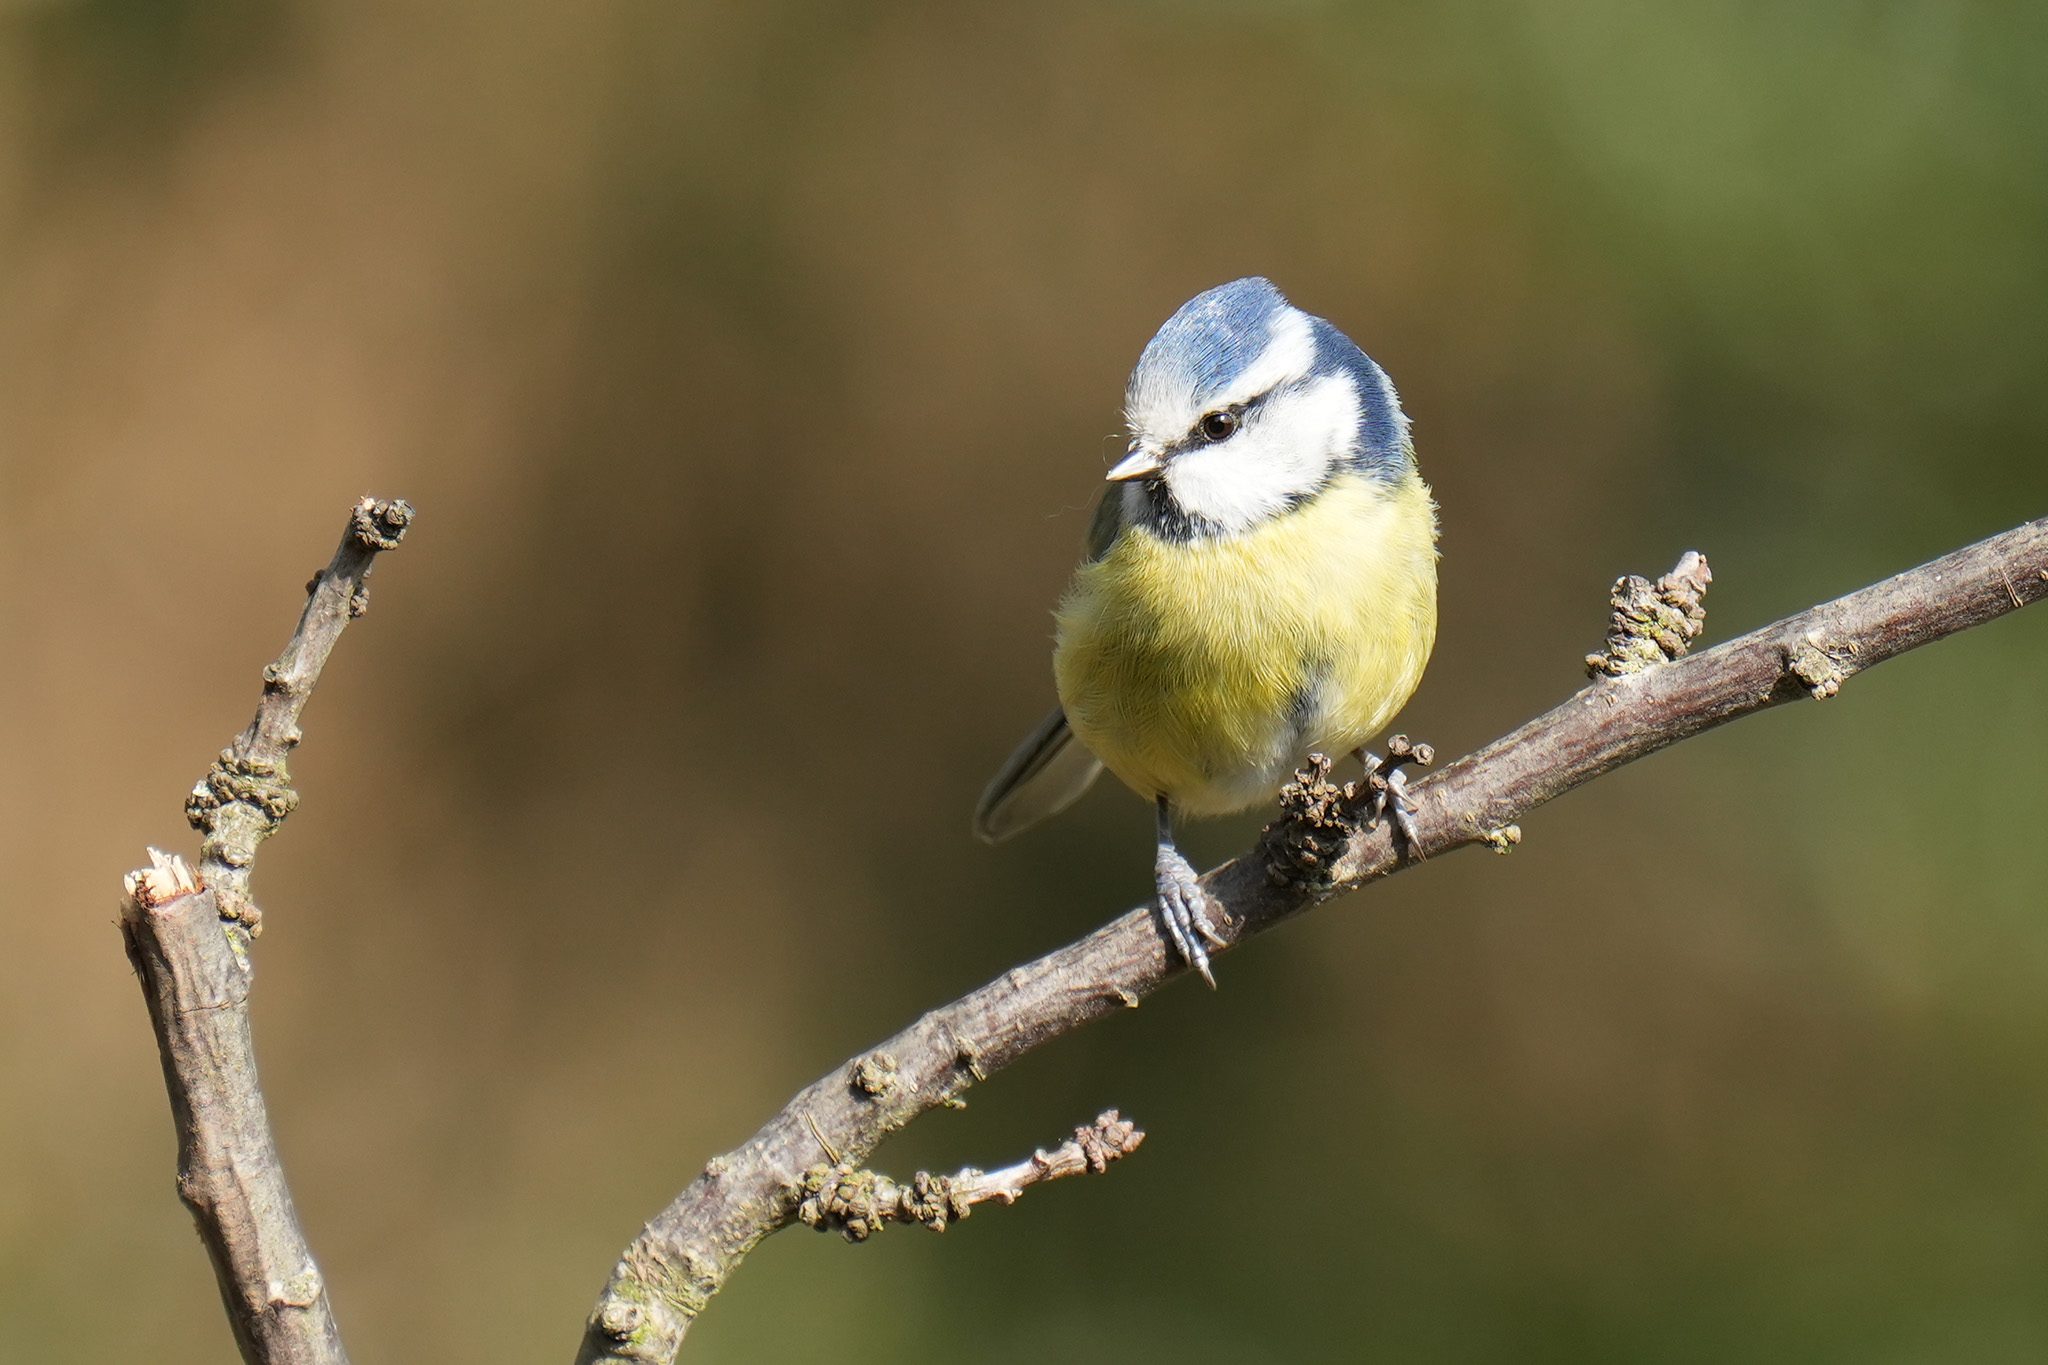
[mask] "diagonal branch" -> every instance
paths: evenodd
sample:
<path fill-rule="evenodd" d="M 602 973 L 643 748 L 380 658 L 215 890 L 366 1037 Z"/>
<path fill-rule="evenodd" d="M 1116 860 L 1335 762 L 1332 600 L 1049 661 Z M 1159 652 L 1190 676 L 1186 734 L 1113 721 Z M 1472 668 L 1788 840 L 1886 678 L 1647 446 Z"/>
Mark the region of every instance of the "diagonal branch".
<path fill-rule="evenodd" d="M 1326 764 L 1312 765 L 1283 795 L 1284 814 L 1252 853 L 1212 870 L 1202 882 L 1232 918 L 1223 935 L 1234 943 L 1357 887 L 1444 852 L 1476 843 L 1505 851 L 1520 835 L 1514 822 L 1544 803 L 1629 761 L 1716 726 L 1791 700 L 1833 697 L 1850 677 L 1884 660 L 2048 597 L 2048 518 L 2031 522 L 1697 655 L 1679 656 L 1696 631 L 1706 565 L 1691 555 L 1657 585 L 1626 579 L 1615 588 L 1616 632 L 1592 663 L 1597 679 L 1554 709 L 1412 787 L 1414 847 L 1397 846 L 1393 821 L 1362 829 L 1360 810 L 1371 793 L 1329 784 Z M 578 1362 L 670 1362 L 677 1355 L 691 1322 L 755 1244 L 798 1218 L 806 1175 L 822 1156 L 858 1165 L 889 1134 L 1044 1043 L 1129 1006 L 1185 970 L 1162 941 L 1150 909 L 1137 909 L 923 1017 L 902 1032 L 807 1087 L 742 1146 L 716 1159 L 627 1247 L 586 1326 Z M 890 1085 L 864 1084 L 887 1057 Z"/>
<path fill-rule="evenodd" d="M 187 817 L 204 835 L 198 875 L 181 860 L 150 849 L 152 867 L 131 874 L 124 885 L 121 926 L 129 957 L 140 979 L 158 1044 L 179 1143 L 179 1188 L 208 1250 L 241 1354 L 254 1365 L 342 1365 L 346 1360 L 321 1277 L 298 1222 L 270 1127 L 256 1072 L 248 1011 L 251 943 L 261 920 L 247 892 L 255 850 L 296 806 L 285 757 L 299 741 L 298 719 L 341 632 L 367 605 L 367 580 L 376 555 L 397 545 L 413 515 L 409 504 L 365 499 L 355 507 L 334 560 L 308 584 L 309 600 L 285 651 L 264 672 L 263 698 L 249 726 L 218 758 L 187 801 Z"/>

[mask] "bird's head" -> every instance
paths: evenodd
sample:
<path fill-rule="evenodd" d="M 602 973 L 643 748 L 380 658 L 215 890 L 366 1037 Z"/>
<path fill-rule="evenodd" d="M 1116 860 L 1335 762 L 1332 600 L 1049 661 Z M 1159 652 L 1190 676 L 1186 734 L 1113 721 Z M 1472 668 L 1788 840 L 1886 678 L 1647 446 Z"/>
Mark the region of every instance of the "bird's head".
<path fill-rule="evenodd" d="M 1181 306 L 1145 347 L 1126 390 L 1129 453 L 1106 477 L 1131 484 L 1125 507 L 1157 531 L 1180 538 L 1240 533 L 1304 503 L 1345 471 L 1391 482 L 1412 467 L 1407 420 L 1386 374 L 1336 327 L 1291 305 L 1268 280 L 1249 277 L 1210 289 Z"/>

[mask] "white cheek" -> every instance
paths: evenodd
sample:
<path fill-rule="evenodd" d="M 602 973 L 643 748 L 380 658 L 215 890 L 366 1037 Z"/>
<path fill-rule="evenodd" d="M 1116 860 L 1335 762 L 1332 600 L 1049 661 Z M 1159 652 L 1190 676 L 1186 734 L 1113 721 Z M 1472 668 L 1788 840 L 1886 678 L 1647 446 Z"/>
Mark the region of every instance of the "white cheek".
<path fill-rule="evenodd" d="M 1276 465 L 1265 447 L 1273 443 L 1256 441 L 1248 431 L 1226 444 L 1187 452 L 1173 459 L 1164 477 L 1176 501 L 1186 512 L 1231 531 L 1243 531 L 1279 512 L 1302 477 L 1299 470 Z"/>
<path fill-rule="evenodd" d="M 1178 504 L 1191 514 L 1232 531 L 1243 531 L 1284 510 L 1292 499 L 1318 488 L 1332 466 L 1350 449 L 1359 415 L 1358 396 L 1349 376 L 1330 376 L 1271 399 L 1239 434 L 1222 443 L 1186 451 L 1171 460 L 1164 476 Z"/>

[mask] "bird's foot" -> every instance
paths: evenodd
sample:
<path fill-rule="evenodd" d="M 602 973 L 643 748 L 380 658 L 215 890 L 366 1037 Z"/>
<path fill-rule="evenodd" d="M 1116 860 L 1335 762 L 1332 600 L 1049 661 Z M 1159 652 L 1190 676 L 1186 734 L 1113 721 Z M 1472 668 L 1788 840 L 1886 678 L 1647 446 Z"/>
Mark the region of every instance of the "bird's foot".
<path fill-rule="evenodd" d="M 1420 839 L 1413 818 L 1419 807 L 1409 790 L 1405 766 L 1428 767 L 1433 761 L 1433 748 L 1429 744 L 1412 742 L 1404 734 L 1389 737 L 1387 754 L 1384 759 L 1361 748 L 1357 753 L 1364 768 L 1366 824 L 1368 829 L 1376 829 L 1383 820 L 1391 819 L 1411 857 L 1422 858 Z"/>
<path fill-rule="evenodd" d="M 1210 916 L 1210 900 L 1201 887 L 1195 869 L 1177 850 L 1165 846 L 1159 850 L 1156 866 L 1158 908 L 1167 934 L 1179 956 L 1214 990 L 1217 985 L 1211 971 L 1208 946 L 1223 947 L 1229 942 L 1218 934 Z"/>

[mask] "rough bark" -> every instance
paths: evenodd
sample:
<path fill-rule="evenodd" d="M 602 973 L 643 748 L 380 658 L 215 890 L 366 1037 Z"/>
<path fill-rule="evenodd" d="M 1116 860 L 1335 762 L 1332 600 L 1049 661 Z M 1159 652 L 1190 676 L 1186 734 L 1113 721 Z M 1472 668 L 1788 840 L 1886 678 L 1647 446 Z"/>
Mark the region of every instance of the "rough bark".
<path fill-rule="evenodd" d="M 125 882 L 120 923 L 156 1035 L 179 1145 L 179 1188 L 210 1257 L 242 1357 L 254 1365 L 341 1365 L 346 1359 L 320 1273 L 298 1221 L 273 1137 L 257 1073 L 248 1010 L 252 966 L 250 949 L 261 920 L 247 889 L 256 849 L 296 806 L 286 757 L 300 739 L 299 719 L 339 634 L 367 606 L 367 580 L 376 555 L 396 547 L 413 515 L 408 504 L 365 499 L 354 507 L 337 554 L 308 584 L 308 603 L 282 655 L 264 670 L 262 699 L 248 728 L 224 750 L 187 801 L 187 817 L 203 835 L 199 870 L 151 848 L 151 866 L 131 874 Z"/>

